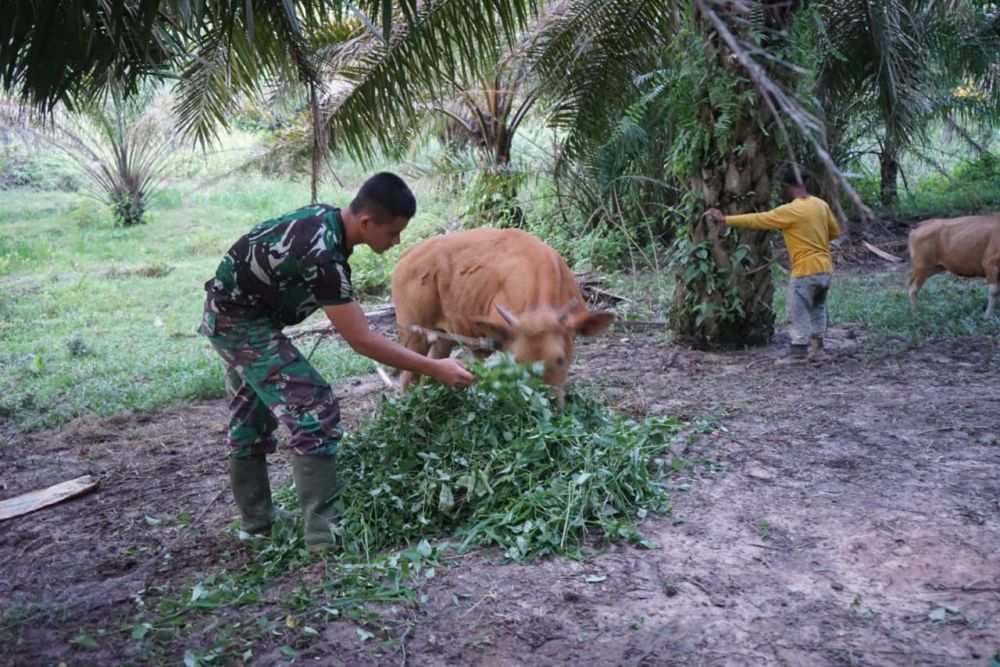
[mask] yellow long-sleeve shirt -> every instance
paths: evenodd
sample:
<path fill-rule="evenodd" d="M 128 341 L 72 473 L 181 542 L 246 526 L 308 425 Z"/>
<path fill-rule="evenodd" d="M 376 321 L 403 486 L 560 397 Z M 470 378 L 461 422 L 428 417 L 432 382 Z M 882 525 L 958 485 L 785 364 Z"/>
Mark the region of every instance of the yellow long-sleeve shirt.
<path fill-rule="evenodd" d="M 840 228 L 828 204 L 818 197 L 805 196 L 766 212 L 726 216 L 725 224 L 737 227 L 781 231 L 790 256 L 793 277 L 832 272 L 833 264 L 829 248 L 830 241 L 840 235 Z"/>

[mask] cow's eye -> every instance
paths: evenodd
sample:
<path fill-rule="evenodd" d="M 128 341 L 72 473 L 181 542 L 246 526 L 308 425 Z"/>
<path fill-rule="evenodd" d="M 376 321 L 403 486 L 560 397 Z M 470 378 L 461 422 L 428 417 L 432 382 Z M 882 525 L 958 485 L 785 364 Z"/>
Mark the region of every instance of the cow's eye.
<path fill-rule="evenodd" d="M 559 355 L 556 359 L 556 364 L 561 367 L 565 364 L 565 356 L 563 355 Z"/>

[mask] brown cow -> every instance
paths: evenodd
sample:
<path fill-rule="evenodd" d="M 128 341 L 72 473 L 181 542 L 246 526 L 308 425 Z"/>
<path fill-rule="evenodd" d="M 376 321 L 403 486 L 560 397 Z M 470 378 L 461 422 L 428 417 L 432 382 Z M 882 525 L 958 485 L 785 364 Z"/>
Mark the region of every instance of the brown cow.
<path fill-rule="evenodd" d="M 949 219 L 930 219 L 919 224 L 909 235 L 909 247 L 913 268 L 909 281 L 909 294 L 911 309 L 915 313 L 917 295 L 923 284 L 930 276 L 945 271 L 964 277 L 985 277 L 988 287 L 988 299 L 986 318 L 993 315 L 997 295 L 1000 290 L 998 283 L 998 272 L 1000 268 L 1000 213 Z"/>
<path fill-rule="evenodd" d="M 542 381 L 554 387 L 561 403 L 576 333 L 596 335 L 606 330 L 615 317 L 611 312 L 592 312 L 586 307 L 578 285 L 568 266 L 554 250 L 526 232 L 514 229 L 480 228 L 430 238 L 407 251 L 394 269 L 391 286 L 401 344 L 412 350 L 436 358 L 446 357 L 454 346 L 453 342 L 439 339 L 432 345 L 423 334 L 412 332 L 413 325 L 466 337 L 488 336 L 494 339 L 520 363 L 545 361 Z M 414 378 L 412 373 L 403 372 L 401 380 L 404 390 Z"/>

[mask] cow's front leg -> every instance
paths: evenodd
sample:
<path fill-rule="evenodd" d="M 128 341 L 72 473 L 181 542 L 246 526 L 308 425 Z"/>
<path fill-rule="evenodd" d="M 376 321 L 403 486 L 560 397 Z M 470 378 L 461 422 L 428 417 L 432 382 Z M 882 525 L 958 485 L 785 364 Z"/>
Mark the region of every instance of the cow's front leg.
<path fill-rule="evenodd" d="M 408 325 L 399 324 L 398 329 L 400 333 L 400 341 L 402 345 L 411 351 L 426 357 L 431 348 L 431 344 L 428 340 L 426 336 L 421 333 L 411 331 Z M 415 379 L 419 380 L 419 374 L 411 371 L 403 370 L 400 376 L 401 392 L 405 393 L 408 387 Z"/>
<path fill-rule="evenodd" d="M 439 339 L 431 345 L 429 356 L 433 359 L 443 359 L 449 357 L 455 345 L 455 342 L 450 340 Z"/>

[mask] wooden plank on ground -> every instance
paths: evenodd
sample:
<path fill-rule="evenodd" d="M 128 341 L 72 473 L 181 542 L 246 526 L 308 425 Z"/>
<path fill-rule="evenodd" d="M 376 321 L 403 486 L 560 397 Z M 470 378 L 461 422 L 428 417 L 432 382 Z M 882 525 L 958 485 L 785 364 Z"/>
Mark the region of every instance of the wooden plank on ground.
<path fill-rule="evenodd" d="M 98 484 L 89 474 L 50 487 L 5 500 L 0 501 L 0 521 L 20 516 L 73 497 L 87 493 L 97 488 Z"/>

